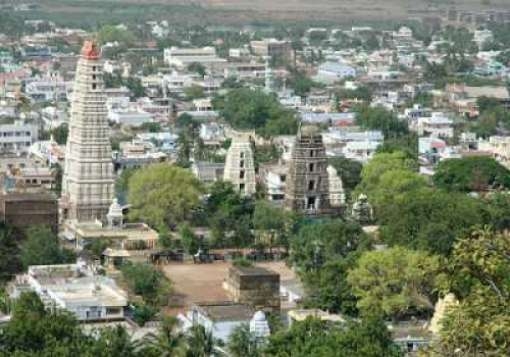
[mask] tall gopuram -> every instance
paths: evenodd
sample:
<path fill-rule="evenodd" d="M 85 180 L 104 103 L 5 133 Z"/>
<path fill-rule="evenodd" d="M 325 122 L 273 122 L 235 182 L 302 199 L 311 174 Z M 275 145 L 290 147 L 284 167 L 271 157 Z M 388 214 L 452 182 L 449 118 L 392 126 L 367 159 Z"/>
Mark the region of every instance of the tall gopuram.
<path fill-rule="evenodd" d="M 96 43 L 92 41 L 85 41 L 77 67 L 72 100 L 68 139 L 67 140 L 64 171 L 62 186 L 62 206 L 65 219 L 76 220 L 80 222 L 99 220 L 104 221 L 114 195 L 114 179 L 111 146 L 109 138 L 110 132 L 108 125 L 100 51 Z"/>
<path fill-rule="evenodd" d="M 317 127 L 313 126 L 305 126 L 299 129 L 291 155 L 287 180 L 285 196 L 285 206 L 294 211 L 310 216 L 321 216 L 334 214 L 335 210 L 331 208 L 329 189 L 328 164 L 322 137 Z"/>
<path fill-rule="evenodd" d="M 249 139 L 240 137 L 234 137 L 227 153 L 226 157 L 223 180 L 226 181 L 231 182 L 241 195 L 248 196 L 255 194 L 256 190 L 255 167 L 253 153 Z"/>

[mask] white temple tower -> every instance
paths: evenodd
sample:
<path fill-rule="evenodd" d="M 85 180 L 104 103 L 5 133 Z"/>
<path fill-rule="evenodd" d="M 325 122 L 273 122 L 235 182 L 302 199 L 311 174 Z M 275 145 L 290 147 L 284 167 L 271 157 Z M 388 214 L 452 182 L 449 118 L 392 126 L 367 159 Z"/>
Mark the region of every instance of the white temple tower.
<path fill-rule="evenodd" d="M 239 191 L 240 194 L 248 196 L 256 193 L 255 168 L 253 154 L 250 142 L 245 139 L 234 137 L 227 153 L 223 179 L 233 184 L 235 189 Z"/>
<path fill-rule="evenodd" d="M 104 222 L 114 194 L 114 178 L 111 147 L 109 139 L 110 132 L 108 124 L 103 82 L 102 65 L 100 58 L 100 52 L 96 44 L 91 41 L 85 41 L 77 67 L 70 113 L 69 135 L 67 140 L 64 173 L 62 185 L 62 205 L 66 212 L 65 218 L 81 221 L 92 221 L 98 219 Z"/>
<path fill-rule="evenodd" d="M 345 205 L 345 193 L 343 187 L 343 183 L 337 171 L 333 166 L 329 165 L 327 168 L 328 177 L 329 185 L 329 195 L 330 205 L 333 207 L 341 207 Z"/>

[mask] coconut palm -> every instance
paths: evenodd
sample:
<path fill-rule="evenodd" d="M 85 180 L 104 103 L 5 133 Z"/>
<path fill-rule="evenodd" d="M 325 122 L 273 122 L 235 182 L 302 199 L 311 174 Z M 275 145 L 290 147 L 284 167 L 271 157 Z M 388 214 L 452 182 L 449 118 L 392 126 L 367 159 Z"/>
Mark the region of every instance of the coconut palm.
<path fill-rule="evenodd" d="M 182 333 L 178 331 L 178 319 L 171 317 L 173 318 L 166 318 L 162 321 L 158 334 L 149 334 L 140 342 L 138 350 L 142 353 L 140 354 L 144 356 L 172 357 L 183 356 L 185 350 L 184 337 Z"/>
<path fill-rule="evenodd" d="M 215 356 L 219 354 L 216 346 L 221 341 L 213 337 L 212 331 L 206 329 L 201 325 L 197 324 L 190 328 L 186 336 L 186 339 L 188 347 L 186 354 L 187 357 L 208 357 Z"/>

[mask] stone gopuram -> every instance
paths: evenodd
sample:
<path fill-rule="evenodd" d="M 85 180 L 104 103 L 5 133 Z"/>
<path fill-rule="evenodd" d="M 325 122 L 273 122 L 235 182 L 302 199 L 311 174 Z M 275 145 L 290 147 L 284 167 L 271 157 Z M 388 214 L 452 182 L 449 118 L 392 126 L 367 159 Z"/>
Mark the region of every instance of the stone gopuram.
<path fill-rule="evenodd" d="M 235 137 L 232 142 L 227 152 L 223 179 L 233 184 L 235 189 L 242 195 L 249 196 L 255 194 L 256 190 L 255 172 L 255 168 L 252 148 L 249 140 Z"/>
<path fill-rule="evenodd" d="M 322 137 L 317 127 L 311 126 L 303 126 L 299 131 L 292 151 L 287 178 L 287 184 L 285 194 L 285 206 L 289 209 L 310 216 L 315 216 L 330 215 L 332 211 L 330 203 L 328 164 Z"/>
<path fill-rule="evenodd" d="M 100 50 L 93 41 L 85 41 L 77 67 L 70 113 L 69 135 L 67 140 L 61 202 L 65 219 L 77 220 L 81 222 L 99 220 L 104 221 L 114 194 L 114 179 L 111 146 L 109 138 L 110 132 L 107 117 L 106 101 L 100 56 Z"/>

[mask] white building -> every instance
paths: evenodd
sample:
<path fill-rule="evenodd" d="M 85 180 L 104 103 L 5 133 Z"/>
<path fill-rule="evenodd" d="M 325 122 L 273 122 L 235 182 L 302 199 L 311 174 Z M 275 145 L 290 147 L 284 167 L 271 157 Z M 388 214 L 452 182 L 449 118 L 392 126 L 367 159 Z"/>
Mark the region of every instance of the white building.
<path fill-rule="evenodd" d="M 493 40 L 493 35 L 492 31 L 485 29 L 481 30 L 477 30 L 474 32 L 473 41 L 477 44 L 479 48 L 483 47 L 484 44 Z"/>
<path fill-rule="evenodd" d="M 219 65 L 226 63 L 226 60 L 218 57 L 214 47 L 192 48 L 184 48 L 172 47 L 164 50 L 164 60 L 166 64 L 180 69 L 184 69 L 192 63 L 198 63 L 204 65 L 204 66 Z"/>
<path fill-rule="evenodd" d="M 332 62 L 327 62 L 320 65 L 318 69 L 318 72 L 315 78 L 318 81 L 329 84 L 343 79 L 349 77 L 355 77 L 357 73 L 356 69 L 353 67 L 345 64 Z"/>
<path fill-rule="evenodd" d="M 145 123 L 149 123 L 154 122 L 154 118 L 152 114 L 139 110 L 133 110 L 129 108 L 124 109 L 110 110 L 108 113 L 108 117 L 109 121 L 122 125 L 137 127 Z"/>
<path fill-rule="evenodd" d="M 454 136 L 453 121 L 447 117 L 444 113 L 440 112 L 433 112 L 430 117 L 422 117 L 418 118 L 416 125 L 417 125 L 416 129 L 417 133 L 421 136 L 426 135 L 434 137 L 445 138 L 450 138 Z"/>
<path fill-rule="evenodd" d="M 181 314 L 178 317 L 182 324 L 182 329 L 185 331 L 197 324 L 203 326 L 206 331 L 210 331 L 215 338 L 227 342 L 232 332 L 241 325 L 249 323 L 254 315 L 254 311 L 246 305 L 233 303 L 212 303 L 208 304 L 202 304 L 193 306 L 191 310 L 187 311 L 185 315 Z"/>
<path fill-rule="evenodd" d="M 19 153 L 28 152 L 31 145 L 38 139 L 38 129 L 36 125 L 24 123 L 23 121 L 16 121 L 12 124 L 0 124 L 0 152 L 12 152 Z"/>
<path fill-rule="evenodd" d="M 27 274 L 17 277 L 11 289 L 10 297 L 16 299 L 24 291 L 33 291 L 37 293 L 46 307 L 66 310 L 72 313 L 80 322 L 119 320 L 124 319 L 124 309 L 127 305 L 127 294 L 117 286 L 113 279 L 103 276 L 95 275 L 91 269 L 81 263 L 65 265 L 49 265 L 29 266 Z"/>
<path fill-rule="evenodd" d="M 56 77 L 54 78 L 42 79 L 30 82 L 26 84 L 25 91 L 26 95 L 33 101 L 37 102 L 52 101 L 56 100 L 63 101 L 67 100 L 68 93 L 70 88 L 71 88 L 71 84 L 62 80 L 62 79 Z"/>

